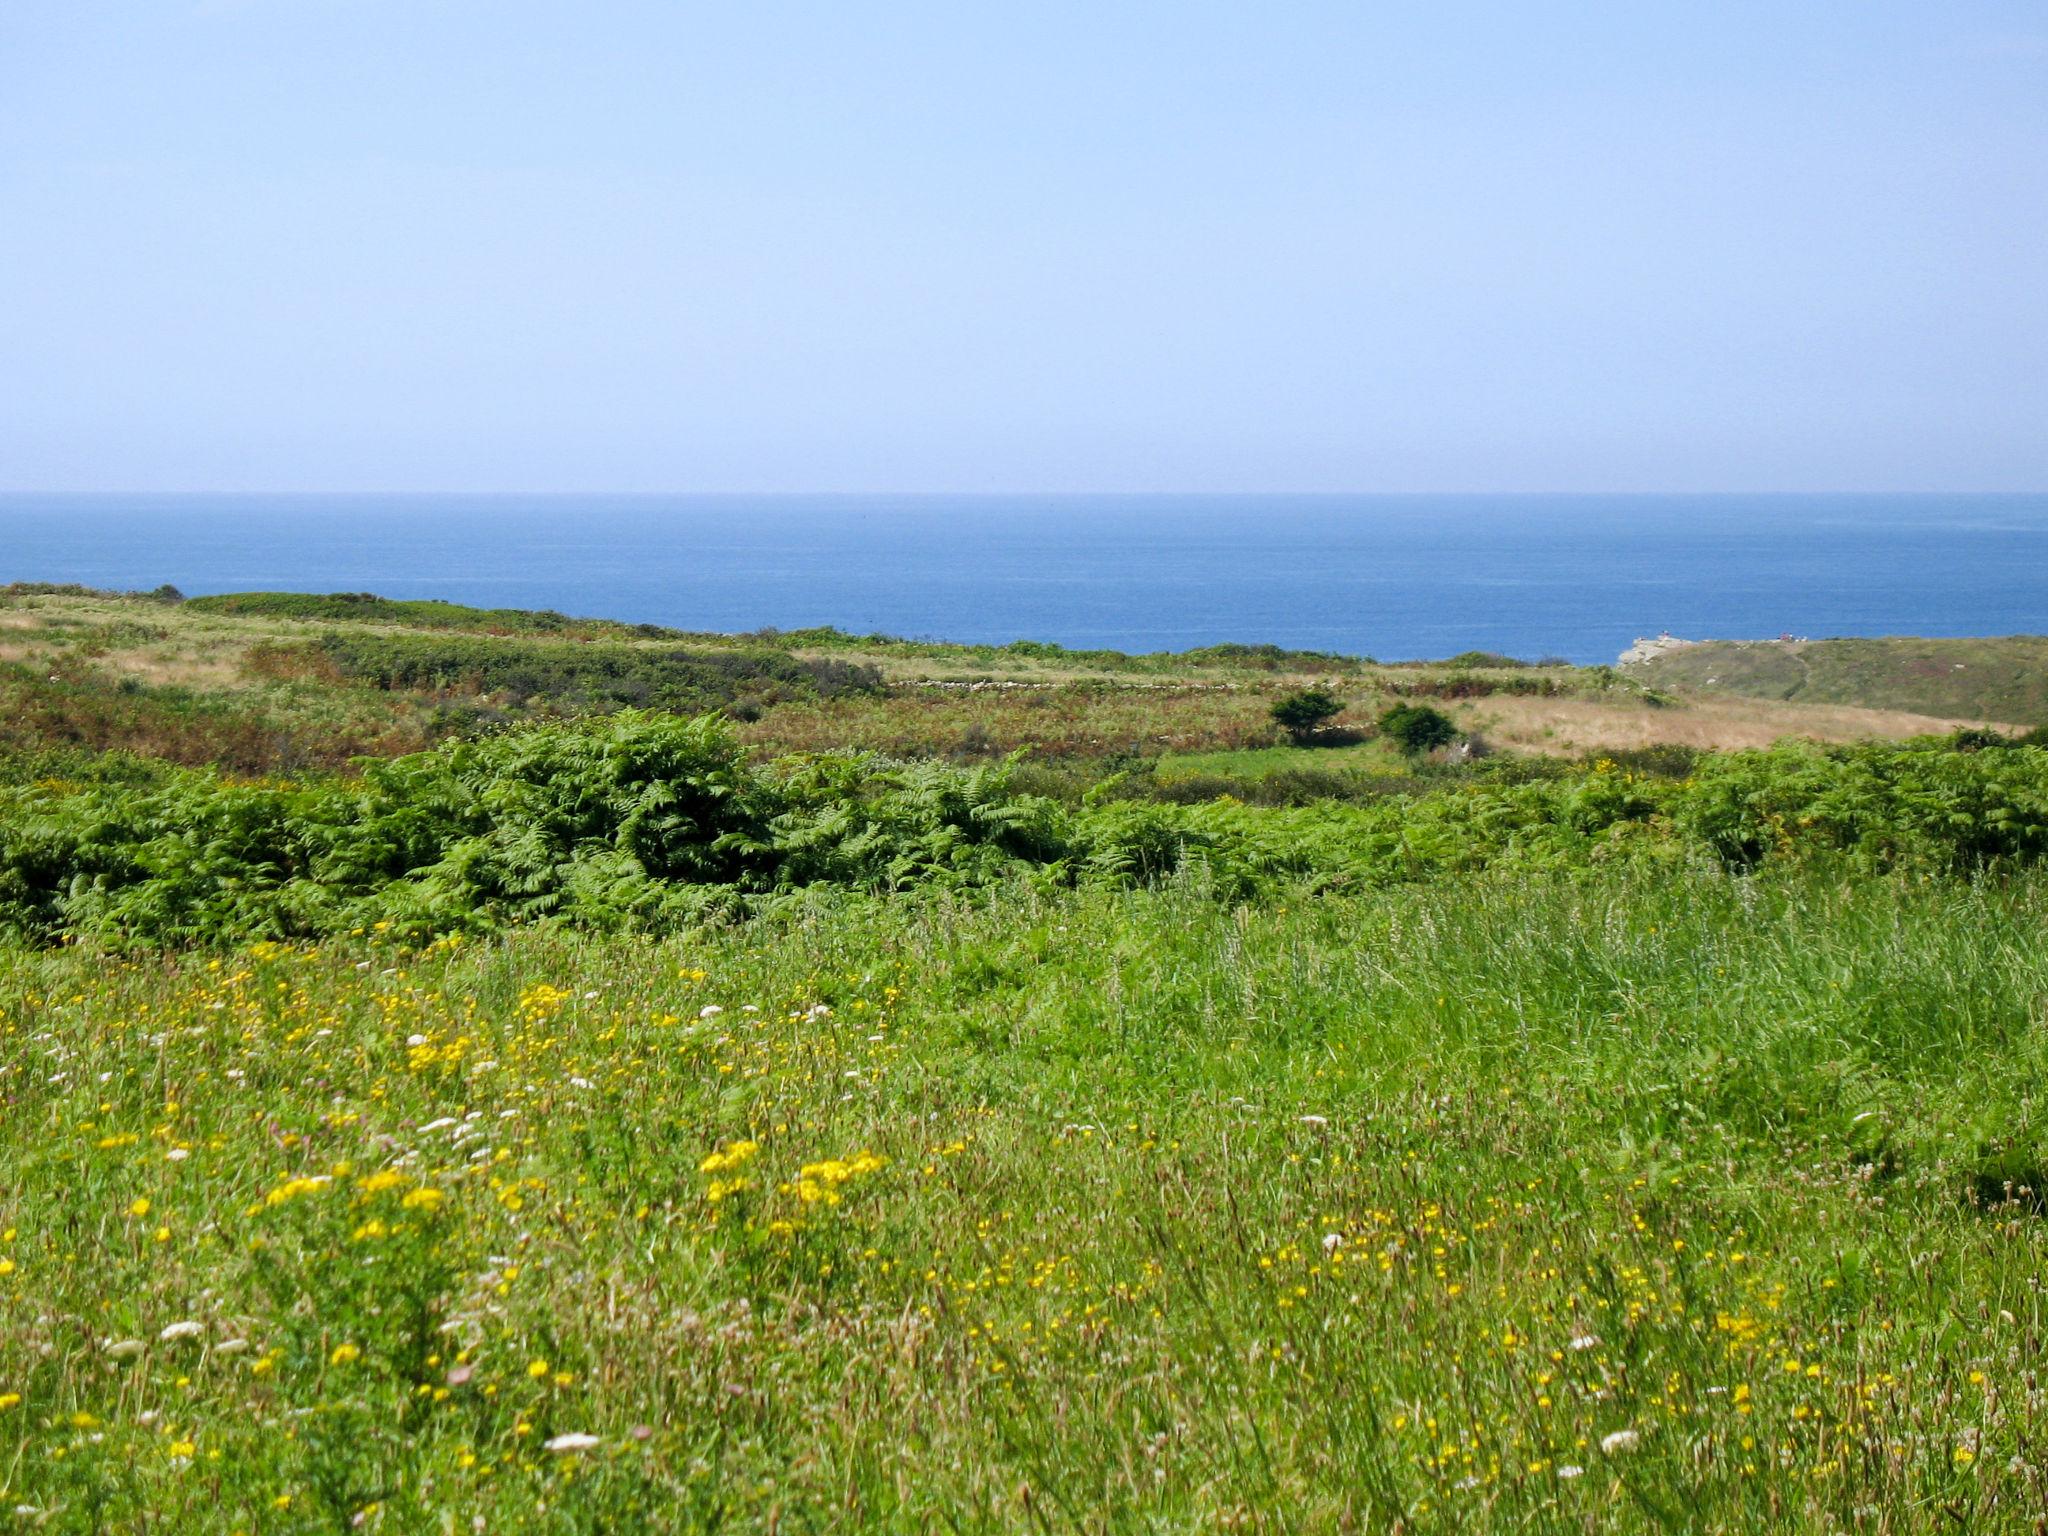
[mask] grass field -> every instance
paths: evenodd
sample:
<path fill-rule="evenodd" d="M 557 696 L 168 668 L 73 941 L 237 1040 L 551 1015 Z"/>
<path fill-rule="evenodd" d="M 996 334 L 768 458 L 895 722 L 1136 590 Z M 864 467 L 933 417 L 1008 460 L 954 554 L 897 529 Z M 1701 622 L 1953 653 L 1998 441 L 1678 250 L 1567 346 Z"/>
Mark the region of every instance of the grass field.
<path fill-rule="evenodd" d="M 0 597 L 0 1528 L 69 1533 L 846 1532 L 1998 1532 L 2048 1529 L 2040 1339 L 2048 1325 L 2048 747 L 1938 727 L 2036 718 L 1973 682 L 1889 700 L 1851 680 L 1788 703 L 1697 680 L 1468 658 L 1413 667 L 1240 648 L 1178 659 L 808 635 L 697 636 L 546 615 L 276 594 L 192 602 L 14 589 Z M 1441 707 L 1481 748 L 1409 758 L 1372 727 L 1393 701 Z M 1315 680 L 1345 701 L 1329 745 L 1279 745 L 1271 702 Z M 731 721 L 677 719 L 713 694 Z"/>
<path fill-rule="evenodd" d="M 2048 715 L 1987 711 L 1981 692 L 1922 688 L 1910 705 L 1848 689 L 1793 702 L 1691 679 L 1563 666 L 1503 665 L 1491 658 L 1395 665 L 1242 645 L 1167 657 L 1067 651 L 1048 645 L 954 646 L 816 631 L 732 637 L 442 604 L 259 593 L 182 601 L 17 586 L 0 590 L 0 755 L 56 745 L 89 751 L 121 749 L 181 762 L 217 761 L 245 773 L 327 771 L 521 721 L 662 698 L 661 657 L 687 653 L 666 687 L 677 707 L 732 709 L 749 744 L 764 755 L 857 748 L 910 757 L 989 758 L 1022 751 L 1042 760 L 1084 763 L 1268 749 L 1279 741 L 1268 712 L 1275 698 L 1312 682 L 1332 685 L 1348 705 L 1337 726 L 1360 732 L 1388 705 L 1410 698 L 1432 703 L 1494 748 L 1564 757 L 1669 745 L 1720 750 L 1767 746 L 1789 736 L 1829 742 L 1894 739 L 1986 722 L 2030 725 Z M 870 670 L 880 686 L 851 692 L 790 681 L 790 669 L 851 668 Z M 638 674 L 608 694 L 588 675 L 600 662 L 607 675 Z M 479 646 L 502 652 L 503 665 L 481 664 Z"/>
<path fill-rule="evenodd" d="M 1196 891 L 848 904 L 670 944 L 540 935 L 408 952 L 369 943 L 102 963 L 80 954 L 16 954 L 0 976 L 5 1072 L 0 1478 L 30 1525 L 97 1530 L 697 1530 L 2018 1529 L 2042 1515 L 2036 1342 L 2048 1317 L 2041 1290 L 2042 883 L 1757 881 L 1708 875 L 1463 884 L 1231 910 Z"/>

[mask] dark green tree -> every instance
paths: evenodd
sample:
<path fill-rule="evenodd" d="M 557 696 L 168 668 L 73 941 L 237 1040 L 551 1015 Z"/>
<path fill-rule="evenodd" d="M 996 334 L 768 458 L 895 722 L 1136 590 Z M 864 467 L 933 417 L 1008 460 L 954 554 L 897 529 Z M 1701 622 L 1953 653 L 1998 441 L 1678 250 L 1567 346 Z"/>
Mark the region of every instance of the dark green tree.
<path fill-rule="evenodd" d="M 1379 732 L 1396 743 L 1404 753 L 1415 756 L 1449 744 L 1458 734 L 1456 725 L 1448 716 L 1428 705 L 1401 704 L 1386 710 L 1377 721 Z"/>
<path fill-rule="evenodd" d="M 1309 743 L 1342 710 L 1344 702 L 1324 688 L 1313 687 L 1280 698 L 1271 707 L 1271 717 L 1285 729 L 1296 745 Z"/>

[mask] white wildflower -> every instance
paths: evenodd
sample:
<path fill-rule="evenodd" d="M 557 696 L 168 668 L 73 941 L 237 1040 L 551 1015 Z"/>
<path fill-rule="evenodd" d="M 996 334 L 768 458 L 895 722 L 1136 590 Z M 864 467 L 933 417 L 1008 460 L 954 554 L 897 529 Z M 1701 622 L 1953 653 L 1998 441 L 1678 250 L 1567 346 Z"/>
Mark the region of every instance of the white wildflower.
<path fill-rule="evenodd" d="M 1564 1464 L 1557 1467 L 1556 1474 L 1559 1479 L 1572 1479 L 1583 1475 L 1584 1468 L 1573 1464 Z"/>
<path fill-rule="evenodd" d="M 601 1442 L 599 1437 L 585 1433 L 568 1433 L 553 1437 L 544 1443 L 544 1448 L 550 1452 L 560 1454 L 579 1452 L 598 1446 Z"/>
<path fill-rule="evenodd" d="M 183 1320 L 166 1325 L 158 1335 L 160 1342 L 173 1342 L 202 1336 L 205 1331 L 205 1324 L 195 1320 Z"/>
<path fill-rule="evenodd" d="M 1569 1342 L 1569 1348 L 1575 1351 L 1584 1351 L 1598 1347 L 1602 1341 L 1596 1334 L 1580 1334 L 1572 1337 Z"/>
<path fill-rule="evenodd" d="M 1322 1239 L 1322 1246 L 1325 1253 L 1332 1253 L 1343 1244 L 1344 1238 L 1339 1232 L 1328 1232 Z"/>
<path fill-rule="evenodd" d="M 1600 1448 L 1604 1454 L 1612 1455 L 1635 1449 L 1640 1443 L 1639 1433 L 1631 1429 L 1623 1429 L 1609 1433 L 1600 1440 Z"/>
<path fill-rule="evenodd" d="M 144 1341 L 139 1339 L 127 1339 L 109 1342 L 105 1347 L 106 1353 L 111 1357 L 117 1359 L 128 1359 L 142 1354 L 146 1347 Z"/>

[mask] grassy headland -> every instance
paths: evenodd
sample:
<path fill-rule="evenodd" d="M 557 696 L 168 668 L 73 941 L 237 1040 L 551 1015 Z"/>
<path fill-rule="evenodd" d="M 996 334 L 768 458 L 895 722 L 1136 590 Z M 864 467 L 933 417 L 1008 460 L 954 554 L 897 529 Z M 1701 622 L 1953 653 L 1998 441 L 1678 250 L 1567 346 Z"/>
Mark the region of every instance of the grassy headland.
<path fill-rule="evenodd" d="M 1671 651 L 1627 670 L 1651 686 L 1701 695 L 1722 693 L 1810 706 L 1849 706 L 2012 723 L 2048 722 L 2048 637 L 1961 638 L 1850 638 L 1803 641 L 1710 642 Z"/>

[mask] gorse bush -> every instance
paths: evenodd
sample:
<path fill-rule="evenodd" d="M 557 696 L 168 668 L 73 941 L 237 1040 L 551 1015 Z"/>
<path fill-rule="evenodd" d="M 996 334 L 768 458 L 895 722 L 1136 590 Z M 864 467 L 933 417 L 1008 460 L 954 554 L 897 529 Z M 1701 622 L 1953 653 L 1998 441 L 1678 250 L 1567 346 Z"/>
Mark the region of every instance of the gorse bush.
<path fill-rule="evenodd" d="M 1019 878 L 1057 885 L 1193 877 L 1234 900 L 1286 883 L 1333 891 L 1485 870 L 1566 871 L 1619 862 L 1700 862 L 1746 871 L 1769 861 L 1839 857 L 1859 869 L 1959 873 L 2031 864 L 2048 852 L 2048 752 L 2014 746 L 1955 752 L 1938 743 L 1830 751 L 1790 748 L 1705 759 L 1686 780 L 1642 777 L 1604 764 L 1520 783 L 1506 777 L 1363 804 L 1257 808 L 1226 799 L 1195 805 L 1057 801 L 1017 789 L 1007 763 L 965 769 L 836 755 L 752 767 L 722 722 L 630 712 L 459 743 L 369 766 L 359 782 L 239 782 L 214 772 L 166 768 L 145 780 L 37 781 L 0 789 L 0 927 L 41 942 L 71 936 L 108 942 L 197 943 L 346 931 L 380 924 L 417 935 L 542 922 L 666 931 L 715 915 L 737 915 L 815 887 L 878 892 L 973 888 Z"/>

